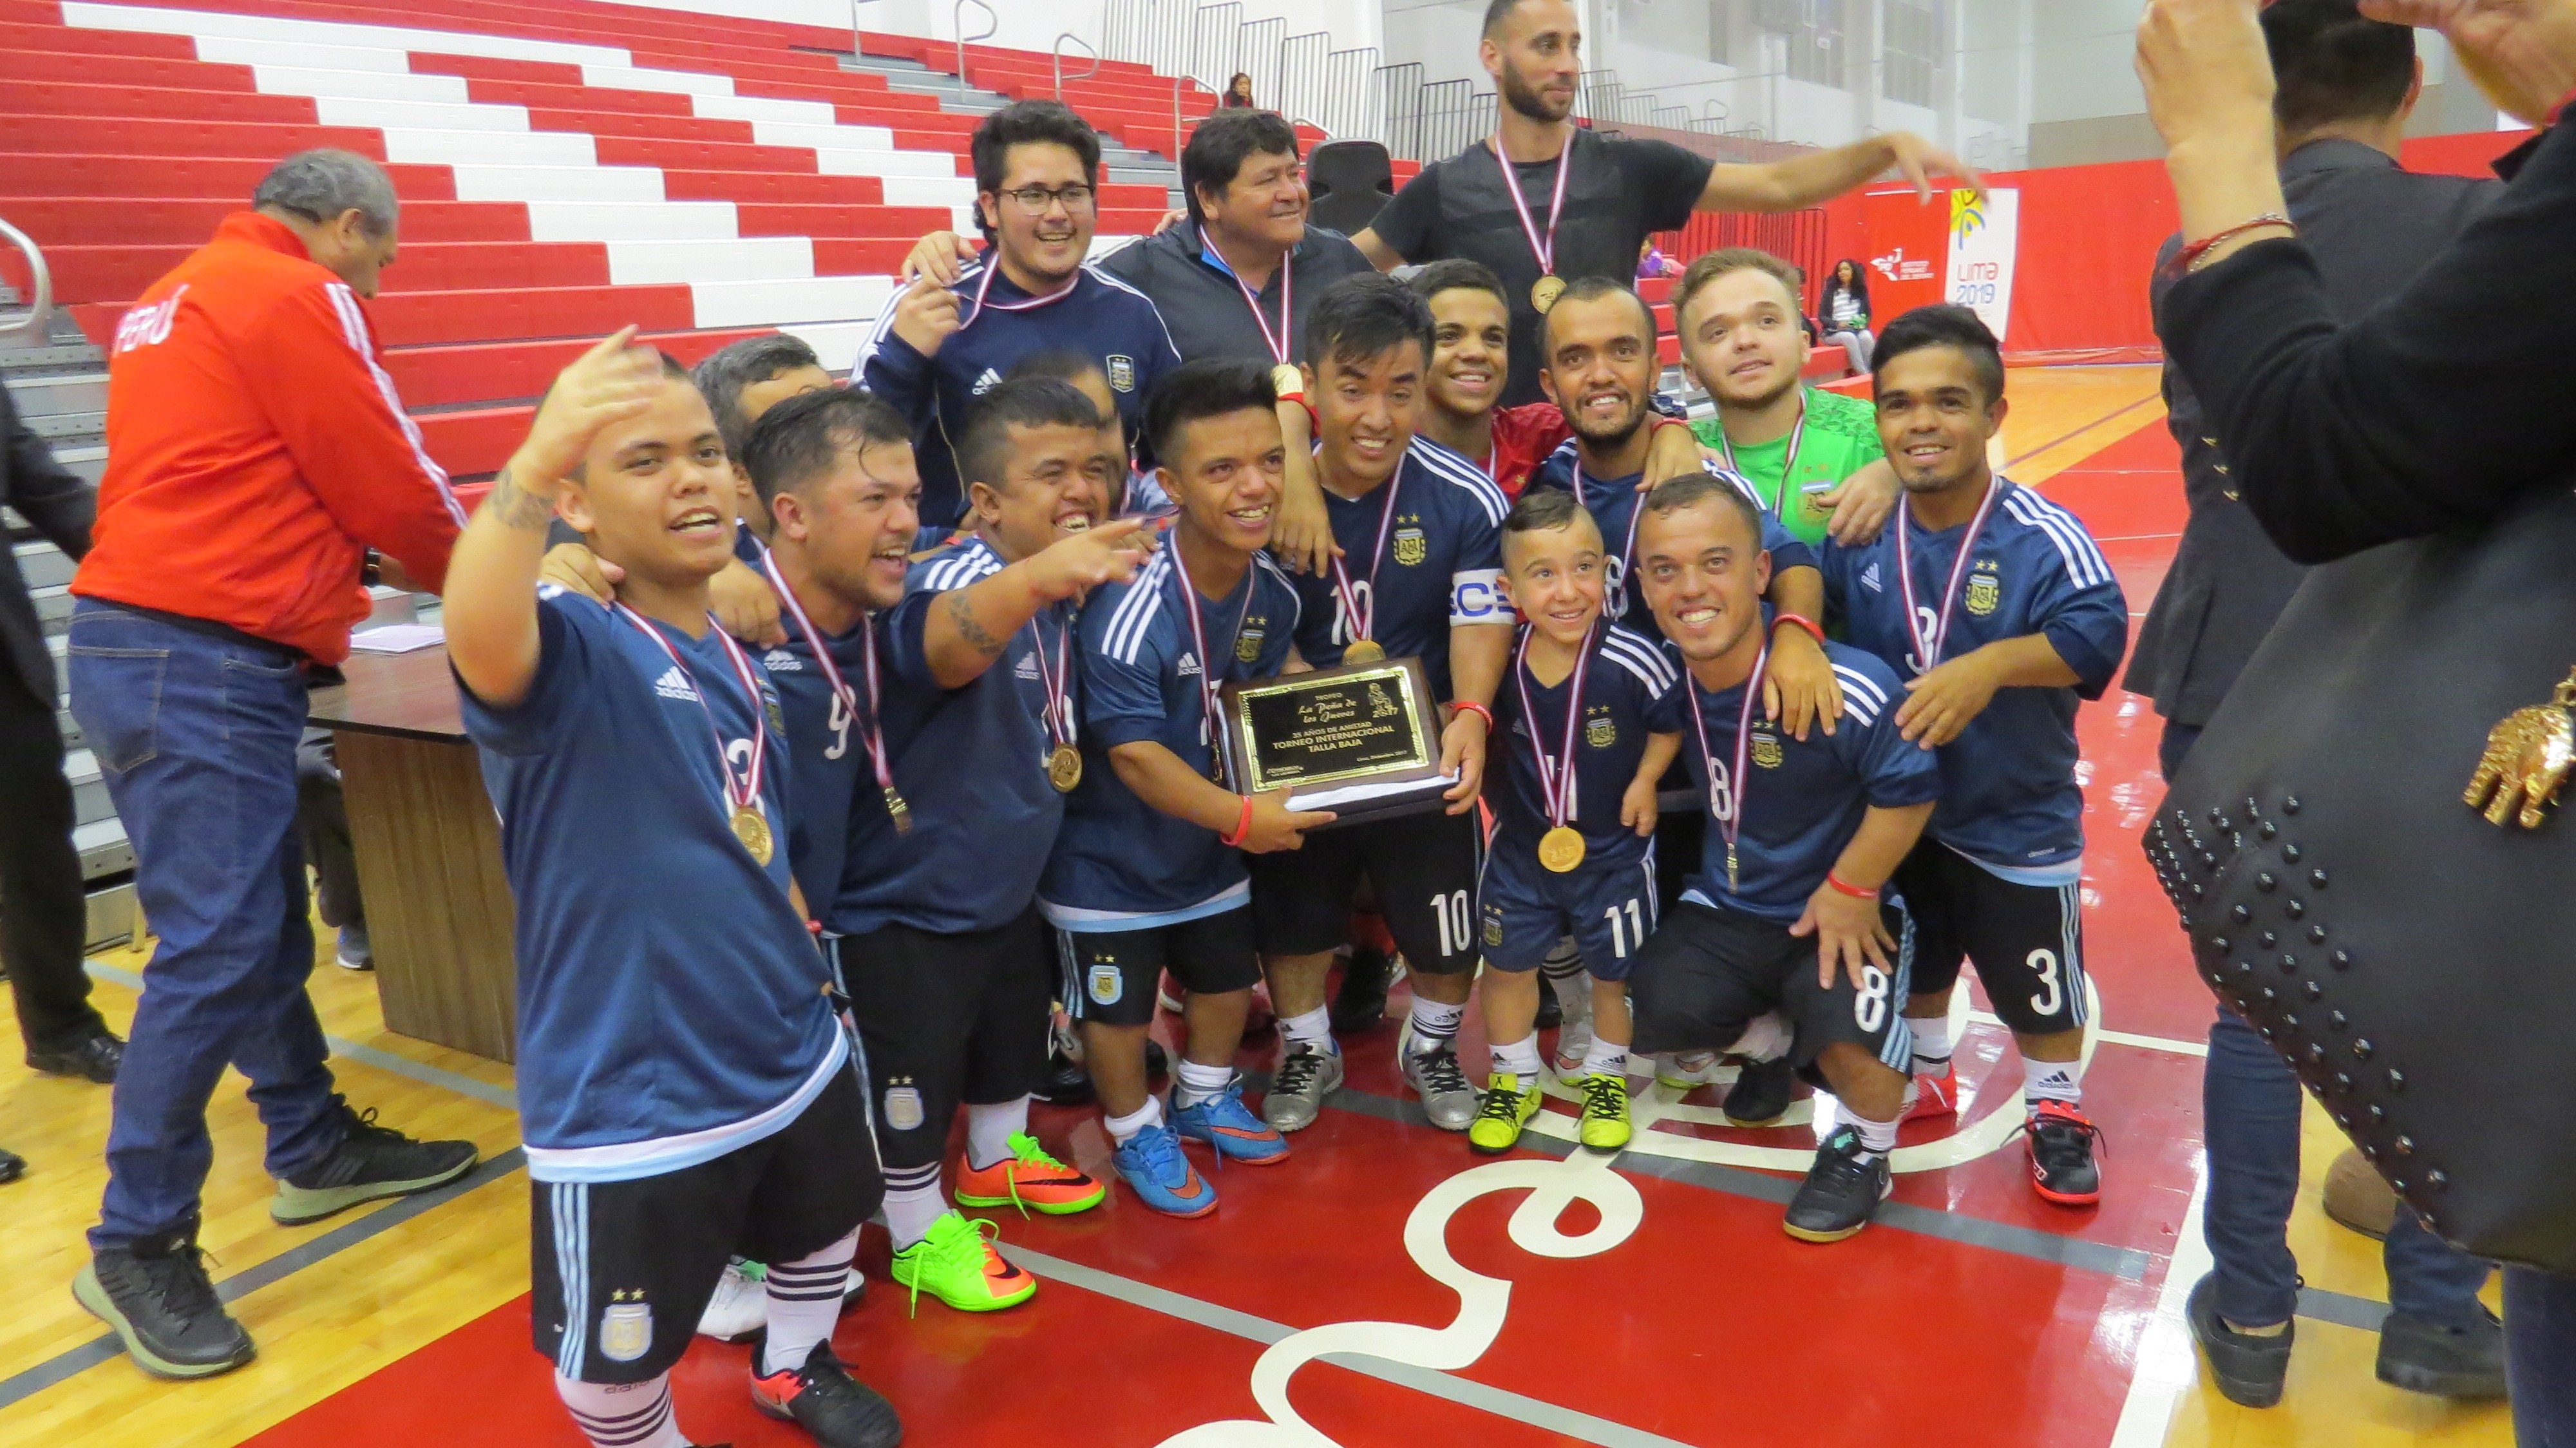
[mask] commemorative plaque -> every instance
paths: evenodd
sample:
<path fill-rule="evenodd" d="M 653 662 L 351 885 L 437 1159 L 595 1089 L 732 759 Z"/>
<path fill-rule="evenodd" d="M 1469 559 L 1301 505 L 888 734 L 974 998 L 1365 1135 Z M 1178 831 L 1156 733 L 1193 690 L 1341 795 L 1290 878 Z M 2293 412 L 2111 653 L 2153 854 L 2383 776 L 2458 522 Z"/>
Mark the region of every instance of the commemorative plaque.
<path fill-rule="evenodd" d="M 1419 658 L 1401 658 L 1227 684 L 1222 691 L 1223 747 L 1228 786 L 1244 794 L 1289 789 L 1293 808 L 1334 810 L 1337 825 L 1441 808 L 1451 782 L 1440 775 L 1440 712 Z"/>

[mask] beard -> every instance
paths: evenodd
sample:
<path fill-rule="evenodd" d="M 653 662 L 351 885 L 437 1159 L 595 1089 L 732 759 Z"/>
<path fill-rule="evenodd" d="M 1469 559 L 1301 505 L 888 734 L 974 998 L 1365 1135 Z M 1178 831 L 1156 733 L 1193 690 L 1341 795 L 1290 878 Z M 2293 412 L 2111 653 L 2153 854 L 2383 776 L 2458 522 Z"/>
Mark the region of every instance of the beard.
<path fill-rule="evenodd" d="M 1647 409 L 1641 407 L 1623 422 L 1604 428 L 1589 427 L 1578 411 L 1576 419 L 1570 420 L 1571 430 L 1585 441 L 1604 451 L 1614 451 L 1628 445 L 1647 422 Z"/>
<path fill-rule="evenodd" d="M 1554 104 L 1522 78 L 1518 70 L 1506 61 L 1500 78 L 1499 93 L 1500 102 L 1515 112 L 1531 119 L 1551 123 L 1562 122 L 1571 111 L 1571 99 L 1562 108 Z"/>

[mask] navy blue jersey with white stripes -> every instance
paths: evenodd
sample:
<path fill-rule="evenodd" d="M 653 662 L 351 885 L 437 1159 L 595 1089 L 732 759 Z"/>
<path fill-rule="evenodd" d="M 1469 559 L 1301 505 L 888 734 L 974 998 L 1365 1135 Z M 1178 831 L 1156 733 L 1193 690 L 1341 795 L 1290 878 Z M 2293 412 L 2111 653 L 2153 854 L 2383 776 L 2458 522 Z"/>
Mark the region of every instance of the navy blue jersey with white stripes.
<path fill-rule="evenodd" d="M 1248 877 L 1240 853 L 1221 844 L 1217 833 L 1152 808 L 1118 778 L 1106 752 L 1119 745 L 1150 741 L 1163 745 L 1191 767 L 1207 773 L 1214 755 L 1205 726 L 1202 670 L 1213 667 L 1217 682 L 1275 676 L 1287 660 L 1300 613 L 1297 595 L 1286 574 L 1263 553 L 1225 598 L 1198 600 L 1210 660 L 1201 660 L 1182 590 L 1191 587 L 1171 547 L 1150 558 L 1131 582 L 1103 585 L 1085 605 L 1078 628 L 1084 753 L 1083 780 L 1067 799 L 1065 819 L 1039 890 L 1042 910 L 1059 929 L 1096 932 L 1145 929 L 1215 914 L 1249 902 Z"/>
<path fill-rule="evenodd" d="M 881 655 L 888 744 L 896 786 L 909 808 L 911 829 L 898 833 L 877 790 L 854 789 L 840 885 L 823 920 L 837 934 L 863 934 L 894 922 L 945 935 L 1000 928 L 1028 908 L 1063 816 L 1063 797 L 1048 781 L 1044 761 L 1052 745 L 1043 720 L 1047 700 L 1037 654 L 1043 646 L 1050 671 L 1073 617 L 1069 607 L 1057 604 L 1012 635 L 1002 656 L 965 687 L 943 690 L 930 675 L 925 652 L 899 649 Z M 973 537 L 912 567 L 904 600 L 889 612 L 897 635 L 919 641 L 940 594 L 971 585 L 1006 566 L 984 538 Z"/>
<path fill-rule="evenodd" d="M 1634 560 L 1632 527 L 1642 495 L 1638 486 L 1643 477 L 1642 472 L 1607 480 L 1584 475 L 1581 500 L 1594 518 L 1604 540 L 1605 614 L 1650 638 L 1660 636 L 1641 589 L 1627 586 Z M 1762 546 L 1771 554 L 1774 577 L 1791 567 L 1817 567 L 1815 552 L 1766 510 L 1763 514 Z M 1571 438 L 1550 454 L 1531 475 L 1528 487 L 1572 491 L 1579 454 Z M 1754 491 L 1740 476 L 1712 466 L 1707 471 L 1752 496 Z"/>
<path fill-rule="evenodd" d="M 1154 303 L 1133 287 L 1085 265 L 1066 294 L 1038 305 L 1005 274 L 994 276 L 979 311 L 975 299 L 984 277 L 984 263 L 969 264 L 954 287 L 966 326 L 946 338 L 935 357 L 926 357 L 892 331 L 901 288 L 891 294 L 859 356 L 856 374 L 865 388 L 897 408 L 911 423 L 922 486 L 921 517 L 929 525 L 953 524 L 963 514 L 964 496 L 951 448 L 970 403 L 1029 356 L 1067 351 L 1096 361 L 1110 384 L 1129 438 L 1141 430 L 1144 398 L 1180 360 Z"/>
<path fill-rule="evenodd" d="M 1995 642 L 2042 633 L 2080 681 L 2073 688 L 2007 687 L 1939 755 L 1944 789 L 1928 831 L 1933 838 L 2024 884 L 2054 884 L 2073 877 L 2084 844 L 2075 721 L 2079 700 L 2100 698 L 2124 654 L 2129 626 L 2125 595 L 2079 519 L 2037 493 L 1998 478 L 1999 495 L 1982 531 L 1951 620 L 1942 658 L 1951 660 Z M 1922 672 L 1900 597 L 1896 528 L 1890 526 L 1870 545 L 1851 549 L 1830 541 L 1824 554 L 1829 611 L 1845 638 L 1909 678 Z M 1907 529 L 1918 627 L 1930 634 L 1966 528 L 1930 532 L 1911 524 Z"/>
<path fill-rule="evenodd" d="M 1323 493 L 1335 540 L 1344 551 L 1342 566 L 1364 611 L 1373 610 L 1371 633 L 1389 658 L 1420 657 L 1439 700 L 1449 699 L 1449 628 L 1454 624 L 1509 623 L 1514 616 L 1500 594 L 1499 526 L 1509 507 L 1500 489 L 1480 467 L 1447 448 L 1417 435 L 1391 479 L 1359 499 L 1345 499 L 1327 490 Z M 1295 640 L 1300 656 L 1317 667 L 1337 666 L 1354 635 L 1331 575 L 1295 575 L 1303 611 Z M 1378 548 L 1372 584 L 1371 546 Z"/>
<path fill-rule="evenodd" d="M 1889 666 L 1854 647 L 1830 642 L 1824 646 L 1843 692 L 1846 713 L 1833 735 L 1813 727 L 1803 742 L 1759 718 L 1759 702 L 1749 744 L 1738 848 L 1738 889 L 1727 888 L 1722 786 L 1733 768 L 1745 686 L 1710 694 L 1684 675 L 1651 721 L 1653 728 L 1684 733 L 1681 758 L 1703 797 L 1710 819 L 1701 867 L 1689 880 L 1683 899 L 1786 923 L 1794 922 L 1859 828 L 1869 807 L 1899 808 L 1935 799 L 1942 783 L 1934 756 L 1902 738 L 1893 718 L 1901 691 Z M 1697 694 L 1706 750 L 1695 740 L 1687 690 Z"/>
<path fill-rule="evenodd" d="M 881 679 L 891 676 L 897 658 L 919 659 L 922 646 L 922 614 L 887 611 L 825 643 L 854 696 L 856 711 L 845 705 L 818 664 L 804 635 L 789 621 L 789 643 L 766 652 L 762 661 L 780 696 L 787 737 L 788 828 L 786 842 L 795 877 L 812 909 L 825 910 L 839 895 L 853 803 L 864 798 L 881 811 L 882 797 L 869 756 L 863 628 L 875 631 Z M 880 705 L 890 714 L 902 714 L 912 692 L 890 699 L 881 686 Z"/>
<path fill-rule="evenodd" d="M 1600 630 L 1588 668 L 1576 738 L 1571 821 L 1586 838 L 1586 864 L 1629 865 L 1644 857 L 1651 841 L 1619 823 L 1620 801 L 1635 777 L 1656 715 L 1676 685 L 1678 667 L 1658 643 L 1613 623 Z M 1490 774 L 1500 753 L 1501 788 L 1486 793 L 1496 818 L 1495 850 L 1531 851 L 1551 823 L 1538 765 L 1537 749 L 1562 759 L 1572 674 L 1552 686 L 1542 686 L 1523 665 L 1505 674 L 1494 701 L 1498 739 L 1487 751 Z M 1531 715 L 1521 709 L 1525 687 Z"/>
<path fill-rule="evenodd" d="M 719 640 L 661 627 L 679 662 L 632 623 L 589 599 L 547 584 L 538 590 L 538 671 L 524 701 L 495 708 L 462 689 L 461 712 L 501 825 L 504 869 L 518 903 L 515 931 L 519 1106 L 532 1177 L 552 1181 L 628 1180 L 696 1165 L 784 1127 L 842 1058 L 844 1043 L 820 990 L 829 973 L 790 900 L 787 850 L 760 865 L 730 828 L 717 741 L 738 770 L 747 767 L 756 730 L 768 740 L 760 803 L 774 831 L 787 817 L 786 745 L 765 676 L 760 704 L 748 700 Z"/>

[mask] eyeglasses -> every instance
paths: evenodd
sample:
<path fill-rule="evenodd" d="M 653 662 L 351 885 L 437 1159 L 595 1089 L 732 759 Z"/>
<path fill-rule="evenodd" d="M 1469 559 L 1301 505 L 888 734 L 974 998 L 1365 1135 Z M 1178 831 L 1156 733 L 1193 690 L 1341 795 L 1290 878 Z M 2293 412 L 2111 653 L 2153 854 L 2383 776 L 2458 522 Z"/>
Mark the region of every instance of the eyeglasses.
<path fill-rule="evenodd" d="M 1004 191 L 999 194 L 1009 197 L 1025 212 L 1031 215 L 1044 215 L 1051 203 L 1060 202 L 1069 213 L 1088 210 L 1094 202 L 1095 188 L 1086 184 L 1073 184 L 1052 190 L 1041 187 L 1027 187 Z"/>

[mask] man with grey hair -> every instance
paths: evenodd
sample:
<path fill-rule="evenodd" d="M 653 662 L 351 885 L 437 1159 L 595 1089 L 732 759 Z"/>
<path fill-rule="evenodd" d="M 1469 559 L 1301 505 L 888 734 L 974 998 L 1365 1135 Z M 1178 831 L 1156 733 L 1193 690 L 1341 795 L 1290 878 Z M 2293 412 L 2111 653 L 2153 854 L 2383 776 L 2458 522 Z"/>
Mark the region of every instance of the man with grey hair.
<path fill-rule="evenodd" d="M 74 1295 L 115 1330 L 140 1367 L 167 1378 L 206 1377 L 247 1363 L 254 1346 L 216 1298 L 197 1246 L 201 1191 L 213 1157 L 205 1110 L 226 1066 L 242 1070 L 266 1131 L 273 1219 L 294 1226 L 382 1197 L 426 1190 L 463 1177 L 478 1156 L 472 1142 L 416 1142 L 354 1110 L 334 1091 L 324 1038 L 305 985 L 315 960 L 297 823 L 296 759 L 311 668 L 340 663 L 371 604 L 363 583 L 371 548 L 391 555 L 419 588 L 438 589 L 464 515 L 386 375 L 364 303 L 397 253 L 398 203 L 381 166 L 348 152 L 310 151 L 284 160 L 209 242 L 145 292 L 118 324 L 109 361 L 108 455 L 91 547 L 76 576 L 68 662 L 72 706 L 132 840 L 140 904 L 158 932 L 113 1103 L 106 1195 Z"/>

